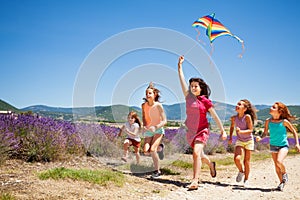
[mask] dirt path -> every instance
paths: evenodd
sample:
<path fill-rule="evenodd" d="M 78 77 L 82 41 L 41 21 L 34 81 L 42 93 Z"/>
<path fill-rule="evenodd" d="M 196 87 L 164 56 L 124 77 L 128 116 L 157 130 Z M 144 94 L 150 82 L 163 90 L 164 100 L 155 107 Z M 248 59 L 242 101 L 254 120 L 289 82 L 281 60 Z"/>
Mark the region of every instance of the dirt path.
<path fill-rule="evenodd" d="M 216 178 L 211 178 L 208 169 L 204 168 L 201 175 L 202 183 L 197 191 L 187 191 L 186 185 L 191 177 L 192 173 L 191 169 L 184 171 L 179 175 L 163 175 L 159 180 L 151 180 L 148 175 L 135 176 L 131 175 L 126 175 L 126 183 L 122 188 L 112 185 L 105 187 L 80 181 L 64 180 L 57 181 L 51 180 L 42 181 L 37 178 L 36 173 L 47 169 L 62 166 L 72 168 L 81 168 L 98 169 L 107 167 L 94 158 L 85 157 L 83 158 L 76 158 L 70 161 L 61 163 L 50 163 L 42 164 L 36 163 L 32 164 L 14 160 L 10 160 L 0 167 L 0 192 L 12 194 L 16 199 L 76 199 L 86 200 L 91 199 L 99 199 L 103 200 L 110 199 L 156 199 L 176 200 L 195 199 L 300 199 L 300 155 L 290 155 L 285 161 L 286 166 L 289 174 L 289 180 L 283 192 L 273 191 L 279 183 L 276 176 L 273 163 L 271 159 L 256 162 L 252 162 L 251 174 L 249 179 L 250 183 L 248 188 L 244 188 L 235 182 L 235 178 L 237 173 L 235 166 L 217 166 L 218 171 Z"/>

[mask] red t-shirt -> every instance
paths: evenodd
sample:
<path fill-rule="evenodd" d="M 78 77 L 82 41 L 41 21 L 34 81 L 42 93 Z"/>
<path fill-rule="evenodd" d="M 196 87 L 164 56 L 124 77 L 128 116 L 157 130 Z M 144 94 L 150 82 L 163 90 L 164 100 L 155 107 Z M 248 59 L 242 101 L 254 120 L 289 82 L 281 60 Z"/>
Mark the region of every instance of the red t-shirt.
<path fill-rule="evenodd" d="M 191 132 L 196 133 L 204 129 L 209 127 L 209 124 L 206 116 L 208 111 L 213 105 L 211 101 L 212 100 L 210 100 L 204 96 L 197 96 L 197 97 L 192 94 L 189 93 L 186 97 L 186 113 L 187 117 L 185 123 L 188 129 L 188 132 Z"/>

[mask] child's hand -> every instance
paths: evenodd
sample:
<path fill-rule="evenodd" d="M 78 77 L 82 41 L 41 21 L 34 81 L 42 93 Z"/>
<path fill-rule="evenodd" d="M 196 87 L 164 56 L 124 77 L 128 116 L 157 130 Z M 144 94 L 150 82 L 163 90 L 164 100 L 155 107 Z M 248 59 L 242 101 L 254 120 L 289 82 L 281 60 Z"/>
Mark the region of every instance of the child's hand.
<path fill-rule="evenodd" d="M 226 140 L 227 138 L 227 136 L 226 131 L 223 131 L 221 135 L 222 140 Z"/>
<path fill-rule="evenodd" d="M 155 126 L 151 126 L 147 129 L 150 130 L 148 131 L 155 132 L 156 128 L 155 130 Z"/>
<path fill-rule="evenodd" d="M 263 139 L 259 136 L 257 136 L 255 140 L 257 141 L 255 142 L 259 142 Z"/>
<path fill-rule="evenodd" d="M 179 59 L 178 64 L 182 64 L 184 61 L 184 56 L 180 56 Z"/>

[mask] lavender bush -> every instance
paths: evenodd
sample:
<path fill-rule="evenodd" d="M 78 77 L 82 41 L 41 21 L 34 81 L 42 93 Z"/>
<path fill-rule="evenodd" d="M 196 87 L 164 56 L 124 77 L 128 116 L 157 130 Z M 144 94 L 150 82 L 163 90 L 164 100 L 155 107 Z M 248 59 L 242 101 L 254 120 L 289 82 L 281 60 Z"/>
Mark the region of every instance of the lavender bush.
<path fill-rule="evenodd" d="M 0 115 L 0 136 L 5 139 L 1 141 L 1 146 L 6 147 L 2 149 L 9 149 L 9 154 L 6 154 L 6 156 L 18 158 L 30 161 L 50 161 L 62 158 L 64 156 L 71 153 L 82 154 L 84 149 L 80 138 L 76 131 L 75 126 L 69 122 L 56 120 L 50 118 L 40 117 L 35 115 L 23 114 L 18 115 L 12 114 L 14 115 Z M 10 133 L 10 137 L 6 137 L 8 133 Z"/>
<path fill-rule="evenodd" d="M 10 114 L 8 115 L 0 115 L 0 163 L 10 157 L 22 159 L 29 161 L 51 161 L 63 158 L 68 155 L 82 155 L 88 152 L 96 156 L 109 157 L 119 158 L 122 154 L 123 148 L 123 138 L 118 138 L 117 136 L 120 130 L 118 127 L 108 126 L 103 124 L 89 123 L 73 123 L 65 121 L 48 118 L 30 114 Z M 163 141 L 166 148 L 165 154 L 170 156 L 179 153 L 192 153 L 192 149 L 186 140 L 186 131 L 184 127 L 176 129 L 170 129 L 166 128 Z M 233 145 L 228 145 L 227 141 L 223 141 L 219 139 L 220 134 L 211 133 L 205 148 L 205 153 L 210 154 L 218 153 L 233 152 L 236 136 L 233 136 Z M 269 149 L 269 138 L 267 137 L 260 142 L 254 144 L 257 150 Z M 291 147 L 295 145 L 295 138 L 287 138 Z"/>

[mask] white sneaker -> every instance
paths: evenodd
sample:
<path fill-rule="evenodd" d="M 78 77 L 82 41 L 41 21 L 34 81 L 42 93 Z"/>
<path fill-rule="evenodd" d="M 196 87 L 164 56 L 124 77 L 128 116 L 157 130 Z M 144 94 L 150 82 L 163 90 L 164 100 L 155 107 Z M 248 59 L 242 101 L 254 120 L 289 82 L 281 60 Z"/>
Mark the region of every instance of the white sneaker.
<path fill-rule="evenodd" d="M 244 184 L 242 185 L 246 188 L 249 187 L 249 183 L 248 180 L 244 180 Z"/>
<path fill-rule="evenodd" d="M 243 172 L 239 172 L 236 178 L 236 182 L 241 182 L 242 178 L 243 178 L 244 174 Z"/>

